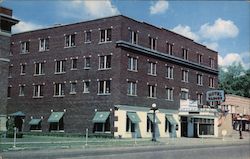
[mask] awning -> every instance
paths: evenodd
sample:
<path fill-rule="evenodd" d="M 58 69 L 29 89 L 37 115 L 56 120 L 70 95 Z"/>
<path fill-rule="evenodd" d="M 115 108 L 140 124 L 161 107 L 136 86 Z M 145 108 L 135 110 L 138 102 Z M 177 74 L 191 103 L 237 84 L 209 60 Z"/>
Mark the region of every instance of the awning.
<path fill-rule="evenodd" d="M 63 117 L 64 113 L 65 112 L 52 112 L 48 120 L 49 123 L 58 123 L 61 118 Z"/>
<path fill-rule="evenodd" d="M 19 117 L 25 117 L 25 114 L 23 112 L 19 111 L 11 114 L 9 114 L 10 116 Z"/>
<path fill-rule="evenodd" d="M 150 120 L 150 121 L 154 123 L 153 116 L 153 114 L 152 113 L 148 113 L 147 115 Z M 161 123 L 157 116 L 155 116 L 156 122 L 158 124 L 160 124 Z"/>
<path fill-rule="evenodd" d="M 140 122 L 141 122 L 141 121 L 136 113 L 137 112 L 127 112 L 127 114 L 132 123 L 136 124 Z"/>
<path fill-rule="evenodd" d="M 29 125 L 38 125 L 41 121 L 41 119 L 31 119 L 31 122 L 30 120 Z"/>
<path fill-rule="evenodd" d="M 96 112 L 94 117 L 92 121 L 94 123 L 105 123 L 108 118 L 110 114 L 110 112 L 106 111 L 108 112 Z"/>
<path fill-rule="evenodd" d="M 171 125 L 177 125 L 178 123 L 177 122 L 172 115 L 166 115 L 167 120 L 169 121 Z"/>
<path fill-rule="evenodd" d="M 199 116 L 189 116 L 192 118 L 197 118 L 210 119 L 214 119 L 216 117 L 214 116 L 203 115 Z"/>

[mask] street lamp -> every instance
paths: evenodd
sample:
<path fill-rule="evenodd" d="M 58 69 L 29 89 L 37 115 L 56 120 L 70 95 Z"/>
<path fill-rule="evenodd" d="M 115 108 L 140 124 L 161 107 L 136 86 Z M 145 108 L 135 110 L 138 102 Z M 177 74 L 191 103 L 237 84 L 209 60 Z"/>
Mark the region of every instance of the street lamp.
<path fill-rule="evenodd" d="M 239 134 L 240 135 L 239 139 L 243 139 L 242 132 L 242 119 L 243 115 L 244 114 L 240 113 L 240 118 L 241 122 L 240 120 Z"/>
<path fill-rule="evenodd" d="M 155 121 L 156 117 L 156 112 L 158 109 L 155 103 L 153 103 L 151 109 L 149 110 L 153 110 L 153 130 L 152 137 L 152 141 L 156 142 L 155 129 L 156 125 L 155 127 L 156 123 L 156 119 Z"/>

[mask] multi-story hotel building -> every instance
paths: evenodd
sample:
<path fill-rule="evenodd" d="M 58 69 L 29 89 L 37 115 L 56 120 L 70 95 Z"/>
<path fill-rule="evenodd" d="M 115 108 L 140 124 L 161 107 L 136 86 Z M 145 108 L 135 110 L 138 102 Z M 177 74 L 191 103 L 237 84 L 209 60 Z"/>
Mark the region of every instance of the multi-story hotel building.
<path fill-rule="evenodd" d="M 12 35 L 10 56 L 8 98 L 8 113 L 17 118 L 20 131 L 38 130 L 43 131 L 84 132 L 86 128 L 96 133 L 101 132 L 110 133 L 120 137 L 130 137 L 136 132 L 138 137 L 151 137 L 152 115 L 149 109 L 154 102 L 160 110 L 157 114 L 158 136 L 170 136 L 174 130 L 177 136 L 193 136 L 194 132 L 188 135 L 187 125 L 189 120 L 198 121 L 202 129 L 209 135 L 215 135 L 211 132 L 216 127 L 214 123 L 216 119 L 212 117 L 205 120 L 198 110 L 204 109 L 205 105 L 209 105 L 206 101 L 206 91 L 217 88 L 218 79 L 217 60 L 217 53 L 190 39 L 163 28 L 159 28 L 150 24 L 137 21 L 121 15 L 72 24 L 57 26 Z M 179 111 L 183 110 L 192 105 L 197 108 L 193 111 L 196 117 L 178 115 Z"/>

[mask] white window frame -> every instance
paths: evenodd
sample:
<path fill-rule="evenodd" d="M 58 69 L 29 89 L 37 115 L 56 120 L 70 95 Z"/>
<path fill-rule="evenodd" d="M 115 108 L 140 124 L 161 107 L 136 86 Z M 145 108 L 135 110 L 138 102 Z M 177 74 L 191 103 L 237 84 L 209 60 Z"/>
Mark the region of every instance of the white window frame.
<path fill-rule="evenodd" d="M 25 75 L 26 73 L 26 64 L 22 63 L 20 65 L 20 75 Z"/>
<path fill-rule="evenodd" d="M 90 87 L 90 81 L 84 81 L 83 84 L 83 93 L 90 93 L 90 89 L 89 91 Z M 88 82 L 88 86 L 87 88 L 87 84 Z"/>
<path fill-rule="evenodd" d="M 71 59 L 71 70 L 77 70 L 77 67 L 78 67 L 78 59 L 77 58 L 73 58 Z M 73 67 L 74 66 L 74 64 L 76 65 L 76 68 Z M 74 62 L 76 62 L 74 63 Z"/>
<path fill-rule="evenodd" d="M 109 29 L 104 29 L 100 30 L 100 36 L 99 43 L 103 43 L 112 42 L 112 30 L 111 28 L 107 28 Z M 110 30 L 111 32 L 111 36 L 109 40 L 108 39 L 108 30 Z M 102 31 L 104 31 L 104 39 L 102 39 Z"/>
<path fill-rule="evenodd" d="M 149 93 L 148 91 L 149 95 L 148 93 L 148 98 L 156 98 L 156 86 L 154 85 L 148 85 L 148 89 Z"/>
<path fill-rule="evenodd" d="M 183 52 L 183 58 L 184 60 L 188 60 L 188 49 L 183 48 L 182 50 Z"/>
<path fill-rule="evenodd" d="M 174 79 L 174 76 L 173 71 L 174 73 L 174 68 L 171 66 L 166 66 L 166 78 L 170 79 Z"/>
<path fill-rule="evenodd" d="M 19 96 L 24 96 L 24 91 L 25 85 L 19 85 Z"/>
<path fill-rule="evenodd" d="M 44 75 L 45 74 L 44 71 L 44 62 L 38 62 L 40 63 L 35 63 L 35 69 L 34 74 L 35 76 L 40 75 Z M 37 70 L 37 66 L 38 68 L 38 72 L 36 72 Z"/>
<path fill-rule="evenodd" d="M 166 100 L 173 101 L 173 95 L 174 91 L 173 93 L 174 89 L 172 88 L 166 88 Z"/>
<path fill-rule="evenodd" d="M 105 55 L 103 56 L 99 56 L 99 70 L 104 70 L 111 69 L 112 57 L 112 55 Z M 110 67 L 108 67 L 107 62 L 108 57 L 110 57 Z M 102 60 L 100 59 L 104 58 L 103 61 L 103 68 L 101 68 L 102 64 L 101 63 Z"/>
<path fill-rule="evenodd" d="M 65 84 L 63 83 L 55 83 L 54 86 L 54 97 L 64 97 L 65 95 Z M 58 93 L 57 95 L 56 88 L 58 84 Z"/>
<path fill-rule="evenodd" d="M 65 35 L 65 48 L 75 47 L 76 45 L 76 34 L 67 34 L 69 35 Z M 69 44 L 67 46 L 67 38 L 69 40 Z M 72 39 L 73 39 L 72 37 L 74 36 L 74 42 L 74 44 Z"/>
<path fill-rule="evenodd" d="M 57 60 L 59 61 L 55 61 L 55 74 L 59 74 L 64 73 L 67 71 L 65 70 L 64 70 L 66 66 L 65 67 L 66 63 L 66 60 Z M 57 66 L 59 63 L 59 71 L 57 70 Z"/>
<path fill-rule="evenodd" d="M 202 54 L 197 54 L 198 58 L 197 56 L 198 60 L 198 63 L 201 64 L 202 62 L 202 56 L 203 58 Z"/>
<path fill-rule="evenodd" d="M 210 68 L 214 69 L 215 67 L 215 60 L 212 58 L 210 58 L 209 62 L 210 60 Z"/>
<path fill-rule="evenodd" d="M 180 99 L 183 100 L 188 100 L 189 98 L 189 90 L 184 88 L 181 88 L 181 94 Z M 185 97 L 183 99 L 182 97 L 182 93 L 185 93 Z"/>
<path fill-rule="evenodd" d="M 173 55 L 173 44 L 169 43 L 167 43 L 167 54 L 172 55 Z"/>
<path fill-rule="evenodd" d="M 149 37 L 150 43 L 150 49 L 153 50 L 157 50 L 157 38 Z M 155 43 L 155 47 L 154 45 Z"/>
<path fill-rule="evenodd" d="M 40 39 L 39 42 L 39 50 L 40 52 L 44 51 L 48 51 L 49 49 L 49 38 L 43 38 L 45 39 Z"/>
<path fill-rule="evenodd" d="M 85 57 L 84 60 L 84 69 L 90 69 L 91 67 L 91 57 Z M 89 66 L 87 66 L 87 59 L 89 59 Z"/>
<path fill-rule="evenodd" d="M 39 85 L 34 85 L 33 88 L 33 98 L 42 98 L 43 96 L 42 90 L 44 85 L 37 84 Z"/>
<path fill-rule="evenodd" d="M 188 83 L 189 79 L 188 81 L 188 72 L 190 71 L 186 70 L 182 70 L 182 82 Z"/>
<path fill-rule="evenodd" d="M 133 57 L 130 57 L 129 55 L 128 60 L 128 69 L 129 71 L 133 71 L 137 72 L 138 70 L 138 59 Z"/>
<path fill-rule="evenodd" d="M 197 74 L 197 85 L 202 86 L 203 86 L 203 75 L 201 74 Z"/>
<path fill-rule="evenodd" d="M 86 31 L 85 33 L 85 37 L 84 42 L 87 43 L 91 43 L 92 39 L 91 40 L 92 36 L 91 38 L 92 34 L 91 36 L 92 32 L 90 31 Z M 88 33 L 90 34 L 90 39 L 87 39 L 88 35 L 87 37 Z"/>
<path fill-rule="evenodd" d="M 135 31 L 131 30 L 130 33 L 130 42 L 133 44 L 138 44 L 138 35 L 137 31 Z"/>
<path fill-rule="evenodd" d="M 147 63 L 149 64 L 148 67 L 149 67 L 148 70 L 148 75 L 151 75 L 156 76 L 157 75 L 156 71 L 157 73 L 156 68 L 157 70 L 156 65 L 156 63 L 151 62 Z"/>
<path fill-rule="evenodd" d="M 209 77 L 209 86 L 210 88 L 214 88 L 214 78 L 213 77 Z"/>
<path fill-rule="evenodd" d="M 98 81 L 98 95 L 110 95 L 111 93 L 111 80 L 101 80 L 103 81 Z M 101 92 L 101 82 L 103 82 L 103 92 Z M 108 81 L 109 83 L 109 88 L 108 90 L 107 83 Z"/>
<path fill-rule="evenodd" d="M 137 96 L 137 83 L 132 81 L 128 81 L 128 85 L 127 94 L 129 96 Z"/>
<path fill-rule="evenodd" d="M 203 105 L 203 94 L 201 93 L 197 93 L 197 99 L 198 105 Z"/>
<path fill-rule="evenodd" d="M 30 42 L 28 41 L 23 41 L 25 42 L 21 42 L 21 54 L 25 54 L 30 52 Z"/>
<path fill-rule="evenodd" d="M 70 82 L 70 94 L 76 94 L 77 84 L 77 82 L 73 81 L 74 82 Z"/>

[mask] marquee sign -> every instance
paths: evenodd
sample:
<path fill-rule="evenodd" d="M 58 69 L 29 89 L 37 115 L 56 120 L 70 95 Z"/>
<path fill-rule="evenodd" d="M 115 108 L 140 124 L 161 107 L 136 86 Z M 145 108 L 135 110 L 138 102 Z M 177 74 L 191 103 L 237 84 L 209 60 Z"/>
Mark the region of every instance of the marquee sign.
<path fill-rule="evenodd" d="M 225 98 L 224 91 L 222 90 L 210 90 L 212 91 L 207 91 L 206 95 L 206 99 L 208 102 L 212 102 L 219 101 L 221 102 L 225 100 Z"/>

